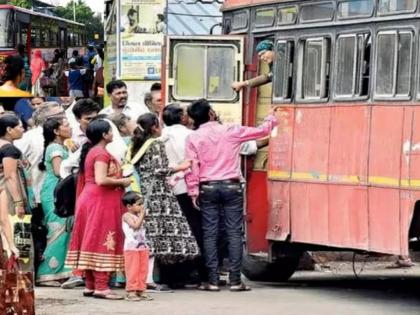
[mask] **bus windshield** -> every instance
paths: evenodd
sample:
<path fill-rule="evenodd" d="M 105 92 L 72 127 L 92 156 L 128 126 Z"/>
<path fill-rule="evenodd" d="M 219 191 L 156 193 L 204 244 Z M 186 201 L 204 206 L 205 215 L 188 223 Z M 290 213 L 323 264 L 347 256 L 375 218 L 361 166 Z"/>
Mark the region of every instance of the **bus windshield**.
<path fill-rule="evenodd" d="M 9 9 L 3 9 L 1 10 L 0 11 L 0 48 L 13 48 L 14 46 L 12 34 L 13 34 L 11 22 L 11 17 L 12 11 Z"/>

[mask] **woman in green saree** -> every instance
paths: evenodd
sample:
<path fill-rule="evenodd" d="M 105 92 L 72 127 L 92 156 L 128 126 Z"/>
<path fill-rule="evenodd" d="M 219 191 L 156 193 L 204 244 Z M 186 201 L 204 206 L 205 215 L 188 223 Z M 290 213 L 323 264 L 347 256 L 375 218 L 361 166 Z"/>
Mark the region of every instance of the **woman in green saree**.
<path fill-rule="evenodd" d="M 47 241 L 47 246 L 44 252 L 44 259 L 39 266 L 37 276 L 37 283 L 41 285 L 50 286 L 58 286 L 65 280 L 71 276 L 71 270 L 64 267 L 68 244 L 70 239 L 69 223 L 67 218 L 60 218 L 54 212 L 54 190 L 59 180 L 59 173 L 61 162 L 68 158 L 68 152 L 63 143 L 67 139 L 71 137 L 71 129 L 68 121 L 63 118 L 49 118 L 43 126 L 44 144 L 44 154 L 43 159 L 39 165 L 40 170 L 45 171 L 46 175 L 41 190 L 41 202 L 44 213 L 44 223 L 48 230 Z"/>

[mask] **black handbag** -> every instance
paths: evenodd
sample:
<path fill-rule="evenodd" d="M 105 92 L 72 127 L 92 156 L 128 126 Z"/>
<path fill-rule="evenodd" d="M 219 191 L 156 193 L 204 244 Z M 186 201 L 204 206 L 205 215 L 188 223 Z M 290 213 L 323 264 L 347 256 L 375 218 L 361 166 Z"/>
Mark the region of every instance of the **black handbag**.
<path fill-rule="evenodd" d="M 74 215 L 75 210 L 76 196 L 77 174 L 71 174 L 63 179 L 59 181 L 54 190 L 54 202 L 55 208 L 54 212 L 58 217 L 66 218 Z"/>

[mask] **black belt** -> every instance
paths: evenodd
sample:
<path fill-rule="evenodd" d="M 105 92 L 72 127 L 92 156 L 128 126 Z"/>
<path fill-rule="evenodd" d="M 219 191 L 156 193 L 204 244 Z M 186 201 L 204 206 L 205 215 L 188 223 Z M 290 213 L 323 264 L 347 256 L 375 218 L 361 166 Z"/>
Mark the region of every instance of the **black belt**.
<path fill-rule="evenodd" d="M 201 185 L 206 185 L 223 184 L 236 184 L 241 182 L 240 179 L 227 179 L 225 180 L 216 180 L 200 182 Z"/>

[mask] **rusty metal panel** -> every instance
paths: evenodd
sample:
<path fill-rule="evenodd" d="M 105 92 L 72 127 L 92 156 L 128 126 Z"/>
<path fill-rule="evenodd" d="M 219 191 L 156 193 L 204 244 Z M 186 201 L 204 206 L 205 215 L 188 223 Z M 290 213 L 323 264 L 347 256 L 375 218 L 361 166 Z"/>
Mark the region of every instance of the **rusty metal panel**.
<path fill-rule="evenodd" d="M 400 181 L 401 160 L 402 150 L 402 144 L 404 113 L 404 106 L 376 106 L 372 108 L 369 156 L 369 183 L 374 186 L 399 187 Z"/>
<path fill-rule="evenodd" d="M 332 112 L 329 157 L 329 168 L 328 179 L 330 183 L 359 184 L 367 182 L 367 175 L 369 134 L 370 112 L 370 108 L 366 106 L 344 106 L 333 108 Z"/>
<path fill-rule="evenodd" d="M 290 202 L 289 198 L 290 190 L 290 183 L 277 181 L 270 181 L 268 185 L 269 201 L 269 207 L 268 224 L 266 238 L 270 240 L 286 240 L 290 233 Z"/>
<path fill-rule="evenodd" d="M 403 159 L 404 163 L 409 163 L 409 169 L 410 187 L 416 189 L 420 189 L 420 108 L 416 106 L 413 113 L 412 124 L 412 134 L 411 139 L 406 137 L 404 138 L 403 151 Z"/>
<path fill-rule="evenodd" d="M 300 108 L 296 109 L 294 123 L 293 159 L 293 174 L 292 179 L 310 181 L 327 181 L 326 175 L 328 171 L 329 139 L 330 135 L 330 123 L 331 107 L 321 108 L 311 108 Z"/>
<path fill-rule="evenodd" d="M 324 184 L 298 183 L 291 183 L 290 199 L 291 198 L 290 202 L 292 207 L 291 218 L 292 241 L 325 245 L 329 245 L 328 238 L 329 219 L 328 212 L 328 185 Z"/>
<path fill-rule="evenodd" d="M 400 237 L 400 190 L 392 188 L 369 187 L 369 237 L 370 243 L 368 248 L 372 251 L 400 255 L 400 246 L 401 242 Z"/>
<path fill-rule="evenodd" d="M 368 250 L 369 245 L 368 222 L 368 191 L 367 187 L 359 186 L 331 185 L 329 187 L 329 242 L 332 246 Z"/>

